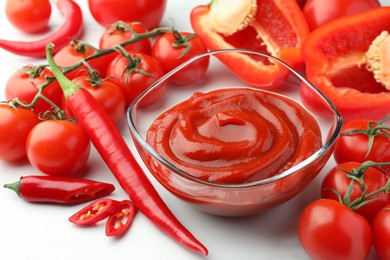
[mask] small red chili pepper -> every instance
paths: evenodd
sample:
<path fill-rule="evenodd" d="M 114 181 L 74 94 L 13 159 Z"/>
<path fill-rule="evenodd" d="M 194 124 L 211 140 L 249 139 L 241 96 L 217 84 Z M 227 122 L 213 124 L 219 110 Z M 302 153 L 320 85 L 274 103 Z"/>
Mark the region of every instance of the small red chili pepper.
<path fill-rule="evenodd" d="M 11 41 L 0 39 L 0 47 L 8 51 L 18 55 L 33 57 L 45 57 L 45 50 L 47 43 L 51 42 L 55 44 L 59 48 L 60 48 L 68 44 L 72 39 L 80 37 L 82 33 L 83 29 L 83 20 L 82 13 L 81 9 L 77 3 L 71 0 L 55 0 L 56 4 L 61 13 L 65 16 L 65 20 L 61 27 L 56 31 L 52 34 L 42 39 L 33 42 Z"/>
<path fill-rule="evenodd" d="M 14 190 L 20 197 L 29 202 L 47 202 L 65 204 L 79 204 L 109 195 L 115 190 L 115 186 L 111 184 L 92 180 L 75 178 L 70 178 L 50 176 L 26 176 L 20 178 L 20 180 L 14 183 L 4 185 L 4 187 Z"/>
<path fill-rule="evenodd" d="M 51 52 L 53 45 L 48 43 L 47 50 L 48 63 L 61 86 L 69 106 L 78 122 L 84 129 L 97 150 L 123 189 L 128 194 L 135 205 L 139 210 L 163 231 L 185 247 L 196 252 L 203 254 L 208 254 L 207 248 L 203 245 L 183 226 L 166 205 L 134 157 L 119 131 L 102 107 L 90 93 L 80 86 L 69 80 L 61 71 L 55 63 Z"/>
<path fill-rule="evenodd" d="M 88 205 L 83 208 L 70 217 L 69 216 L 69 221 L 75 224 L 80 225 L 92 225 L 97 223 L 117 212 L 119 204 L 118 201 L 107 198 L 103 198 Z"/>
<path fill-rule="evenodd" d="M 122 234 L 129 229 L 130 226 L 138 210 L 130 200 L 123 200 L 123 202 L 122 200 L 118 206 L 117 211 L 117 212 L 110 216 L 109 217 L 106 224 L 106 228 L 105 230 L 106 236 L 117 236 Z"/>

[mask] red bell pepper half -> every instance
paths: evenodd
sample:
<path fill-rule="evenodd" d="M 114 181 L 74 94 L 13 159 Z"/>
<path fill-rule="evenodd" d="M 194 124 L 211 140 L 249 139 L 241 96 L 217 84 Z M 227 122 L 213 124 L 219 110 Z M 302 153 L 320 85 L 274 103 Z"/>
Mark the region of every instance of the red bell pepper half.
<path fill-rule="evenodd" d="M 117 236 L 122 234 L 129 229 L 130 226 L 138 210 L 130 200 L 124 200 L 122 201 L 121 201 L 117 208 L 117 211 L 109 217 L 106 224 L 106 228 L 105 230 L 106 236 Z"/>
<path fill-rule="evenodd" d="M 388 50 L 388 46 L 381 46 L 377 43 L 372 45 L 373 41 L 384 31 L 390 32 L 390 7 L 380 7 L 371 10 L 337 19 L 318 28 L 309 35 L 302 48 L 302 53 L 306 66 L 306 77 L 312 83 L 329 98 L 341 113 L 345 122 L 358 118 L 368 118 L 372 120 L 379 120 L 385 117 L 390 111 L 390 90 L 377 81 L 378 77 L 367 68 L 376 66 L 367 66 L 367 60 L 380 58 L 381 55 L 373 54 L 367 55 L 370 45 L 379 51 L 381 47 Z M 328 112 L 325 108 L 324 104 L 312 90 L 303 85 L 301 89 L 301 98 L 308 108 L 318 114 L 326 116 Z M 380 68 L 384 74 L 388 74 L 389 68 L 384 61 Z"/>
<path fill-rule="evenodd" d="M 301 55 L 301 46 L 309 33 L 308 25 L 299 6 L 295 0 L 253 0 L 235 1 L 235 7 L 231 7 L 229 1 L 221 1 L 215 0 L 209 5 L 201 5 L 194 8 L 191 13 L 191 22 L 193 29 L 206 45 L 209 50 L 242 48 L 268 53 L 282 60 L 295 69 L 301 69 L 304 64 Z M 279 86 L 276 82 L 287 75 L 287 70 L 267 60 L 256 60 L 249 55 L 237 53 L 229 53 L 216 56 L 239 78 L 252 86 L 271 89 Z"/>

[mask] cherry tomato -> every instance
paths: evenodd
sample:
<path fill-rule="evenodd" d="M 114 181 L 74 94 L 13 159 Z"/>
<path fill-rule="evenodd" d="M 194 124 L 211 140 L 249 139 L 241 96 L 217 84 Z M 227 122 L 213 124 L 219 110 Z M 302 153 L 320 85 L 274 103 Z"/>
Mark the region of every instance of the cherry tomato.
<path fill-rule="evenodd" d="M 89 91 L 92 95 L 103 107 L 111 119 L 115 124 L 119 122 L 124 116 L 126 108 L 126 99 L 124 94 L 121 88 L 116 84 L 109 79 L 105 80 L 98 81 L 97 85 L 95 85 L 90 76 L 79 76 L 71 80 Z M 64 111 L 68 116 L 73 117 L 72 111 L 67 107 L 65 98 L 64 96 L 62 102 Z"/>
<path fill-rule="evenodd" d="M 54 76 L 50 69 L 45 67 L 36 66 L 28 65 L 14 72 L 6 82 L 5 91 L 5 95 L 7 100 L 13 99 L 17 97 L 23 102 L 30 103 L 38 92 L 38 86 L 46 81 L 46 77 L 54 77 Z M 42 94 L 49 99 L 54 103 L 59 106 L 61 105 L 62 90 L 60 86 L 57 81 L 53 81 L 44 89 Z M 51 109 L 51 105 L 45 101 L 41 99 L 36 104 L 33 111 L 37 114 Z"/>
<path fill-rule="evenodd" d="M 54 59 L 56 63 L 60 66 L 67 67 L 74 65 L 84 59 L 94 54 L 95 54 L 96 50 L 89 45 L 79 41 L 75 40 L 70 42 L 70 44 L 62 48 L 54 55 Z M 99 58 L 88 60 L 88 64 L 95 70 L 99 71 L 101 77 L 103 78 L 105 77 L 105 73 L 107 66 L 108 61 L 108 57 L 106 55 Z M 66 74 L 66 78 L 72 79 L 78 76 L 88 74 L 88 69 L 84 64 L 76 69 Z"/>
<path fill-rule="evenodd" d="M 180 33 L 176 31 L 174 32 L 164 33 L 157 38 L 153 45 L 151 55 L 159 61 L 166 73 L 170 71 L 191 58 L 200 54 L 207 52 L 207 48 L 199 37 L 193 34 L 186 32 Z M 171 78 L 171 82 L 177 84 L 181 85 L 194 83 L 204 76 L 207 70 L 209 63 L 209 55 L 205 58 L 201 59 L 182 70 Z"/>
<path fill-rule="evenodd" d="M 351 172 L 354 169 L 358 169 L 361 165 L 361 163 L 355 162 L 347 162 L 338 165 L 330 170 L 324 178 L 322 182 L 321 193 L 321 197 L 331 199 L 338 201 L 339 200 L 337 196 L 333 191 L 338 192 L 343 199 L 348 190 L 352 179 L 348 177 L 345 171 Z M 371 223 L 378 211 L 390 202 L 390 196 L 384 192 L 381 192 L 377 194 L 366 198 L 365 201 L 370 200 L 374 200 L 371 202 L 358 208 L 355 212 L 363 216 Z M 366 193 L 367 194 L 380 189 L 385 186 L 387 182 L 387 178 L 385 174 L 373 167 L 370 167 L 363 173 L 362 178 L 364 182 Z M 355 180 L 353 184 L 353 189 L 349 199 L 352 202 L 362 197 L 361 185 Z"/>
<path fill-rule="evenodd" d="M 307 0 L 303 8 L 303 12 L 306 19 L 308 23 L 310 29 L 313 30 L 322 25 L 332 20 L 345 16 L 372 9 L 380 6 L 380 2 L 377 0 L 330 0 L 326 1 L 320 0 Z"/>
<path fill-rule="evenodd" d="M 344 124 L 341 131 L 342 133 L 335 145 L 334 158 L 337 163 L 341 163 L 350 161 L 361 162 L 368 160 L 379 162 L 390 162 L 390 127 L 381 124 L 376 130 L 374 128 L 379 124 L 368 119 L 355 119 Z M 368 154 L 369 144 L 369 136 L 372 135 L 373 143 Z M 383 167 L 386 169 L 390 169 L 390 167 Z M 348 134 L 349 131 L 355 131 L 350 133 Z"/>
<path fill-rule="evenodd" d="M 85 165 L 88 159 L 90 152 L 90 142 L 88 136 L 78 124 L 63 120 L 46 120 L 36 125 L 30 132 L 27 138 L 26 145 L 26 151 L 30 164 L 45 174 L 56 176 L 68 176 L 80 171 Z"/>
<path fill-rule="evenodd" d="M 0 105 L 0 160 L 12 161 L 24 158 L 26 155 L 25 146 L 27 137 L 32 128 L 39 122 L 37 115 L 30 110 L 25 109 L 21 108 L 14 108 L 4 103 Z"/>
<path fill-rule="evenodd" d="M 118 55 L 108 66 L 106 75 L 113 77 L 115 81 L 121 88 L 124 92 L 126 97 L 126 106 L 130 105 L 132 101 L 158 79 L 164 75 L 164 72 L 159 62 L 154 58 L 146 54 L 139 52 L 129 52 L 127 56 Z M 163 95 L 165 88 L 161 87 L 149 95 L 149 99 L 145 100 L 144 106 L 145 105 L 151 104 L 159 99 Z"/>
<path fill-rule="evenodd" d="M 118 21 L 113 24 L 106 29 L 101 36 L 99 42 L 99 49 L 107 49 L 124 42 L 132 38 L 133 36 L 133 32 L 140 33 L 140 34 L 149 32 L 148 30 L 142 23 L 136 22 L 132 23 L 128 22 Z M 150 54 L 151 50 L 151 42 L 148 38 L 133 43 L 124 47 L 127 51 L 135 51 L 142 52 L 146 54 Z"/>
<path fill-rule="evenodd" d="M 373 240 L 373 245 L 376 252 L 380 259 L 390 259 L 390 204 L 379 211 L 375 218 L 372 226 Z"/>
<path fill-rule="evenodd" d="M 137 21 L 142 23 L 150 30 L 158 26 L 164 14 L 166 6 L 166 0 L 94 0 L 88 0 L 89 9 L 92 15 L 97 22 L 104 27 L 106 27 L 115 22 L 120 20 L 125 21 L 133 22 Z"/>
<path fill-rule="evenodd" d="M 18 29 L 26 33 L 37 33 L 42 32 L 47 29 L 51 14 L 51 5 L 49 0 L 7 0 L 5 6 L 5 12 L 8 19 L 10 23 Z"/>
<path fill-rule="evenodd" d="M 372 243 L 372 236 L 370 224 L 366 219 L 354 212 L 342 204 L 336 201 L 328 199 L 319 199 L 309 204 L 304 210 L 299 218 L 298 229 L 298 236 L 301 244 L 304 249 L 312 259 L 353 260 L 365 259 L 371 251 Z"/>

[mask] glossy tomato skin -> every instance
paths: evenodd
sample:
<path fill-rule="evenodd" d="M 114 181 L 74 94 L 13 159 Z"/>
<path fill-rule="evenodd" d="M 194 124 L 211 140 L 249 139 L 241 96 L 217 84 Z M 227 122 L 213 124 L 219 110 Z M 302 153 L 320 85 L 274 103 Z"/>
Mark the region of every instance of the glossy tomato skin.
<path fill-rule="evenodd" d="M 143 23 L 149 30 L 153 29 L 159 25 L 162 18 L 164 14 L 166 6 L 166 0 L 88 0 L 89 9 L 92 15 L 97 22 L 104 27 L 106 27 L 115 22 L 120 20 L 125 21 L 133 22 L 137 21 Z"/>
<path fill-rule="evenodd" d="M 185 55 L 186 46 L 175 47 L 173 44 L 177 41 L 175 34 L 171 32 L 158 36 L 153 45 L 151 55 L 159 61 L 163 68 L 165 73 L 170 71 L 189 59 L 201 54 L 207 52 L 207 48 L 198 36 L 191 37 L 188 41 L 189 47 L 188 51 Z M 206 72 L 209 65 L 209 56 L 195 62 L 171 77 L 171 82 L 177 84 L 182 85 L 194 83 L 202 78 Z M 183 38 L 188 37 L 191 33 L 185 32 L 180 33 Z"/>
<path fill-rule="evenodd" d="M 142 72 L 133 71 L 129 71 L 126 69 L 129 65 L 128 59 L 121 55 L 117 56 L 108 66 L 106 76 L 112 76 L 116 84 L 121 87 L 126 97 L 126 106 L 130 105 L 132 101 L 158 79 L 164 75 L 164 72 L 159 62 L 154 58 L 149 55 L 139 52 L 128 52 L 132 60 L 140 60 L 139 64 L 135 67 Z M 151 93 L 142 105 L 148 105 L 153 103 L 160 99 L 166 89 L 162 87 Z"/>
<path fill-rule="evenodd" d="M 336 191 L 343 197 L 347 192 L 351 182 L 351 180 L 344 171 L 352 171 L 352 169 L 357 168 L 362 164 L 358 162 L 347 162 L 338 165 L 330 170 L 323 179 L 321 189 L 321 197 L 331 199 L 338 201 L 338 198 L 332 190 Z M 390 202 L 390 196 L 384 192 L 381 192 L 366 199 L 367 200 L 375 200 L 359 208 L 355 212 L 363 216 L 371 223 L 372 223 L 377 212 Z M 387 182 L 387 178 L 385 174 L 371 166 L 363 175 L 363 178 L 366 189 L 366 194 L 373 192 L 385 186 Z M 353 188 L 350 198 L 351 202 L 362 196 L 360 184 L 355 180 Z"/>
<path fill-rule="evenodd" d="M 390 162 L 390 138 L 384 135 L 376 135 L 371 149 L 370 153 L 366 156 L 368 149 L 368 145 L 369 139 L 367 135 L 360 133 L 351 134 L 347 135 L 343 134 L 344 132 L 352 130 L 367 130 L 369 122 L 372 122 L 372 120 L 362 118 L 349 121 L 344 124 L 341 131 L 342 133 L 335 145 L 334 154 L 334 158 L 337 163 L 350 162 L 348 161 L 363 162 L 369 160 L 377 162 Z M 382 130 L 389 134 L 390 134 L 390 130 Z M 390 169 L 390 167 L 386 167 L 384 168 Z"/>
<path fill-rule="evenodd" d="M 48 28 L 48 24 L 50 19 L 52 8 L 49 0 L 7 0 L 5 6 L 5 12 L 8 19 L 13 26 L 22 31 L 26 33 L 39 33 L 44 31 Z"/>
<path fill-rule="evenodd" d="M 86 76 L 79 76 L 71 80 L 75 83 L 81 86 L 87 90 L 103 107 L 113 122 L 116 124 L 120 122 L 124 116 L 126 108 L 126 99 L 124 94 L 121 88 L 116 84 L 109 79 L 108 80 L 104 80 L 96 86 L 90 81 L 90 77 Z M 65 112 L 68 116 L 73 117 L 72 111 L 67 107 L 65 97 L 63 97 L 62 104 L 63 108 Z"/>
<path fill-rule="evenodd" d="M 364 11 L 372 9 L 380 6 L 380 2 L 377 0 L 330 0 L 326 1 L 320 0 L 307 0 L 303 8 L 303 13 L 308 23 L 310 29 L 313 30 L 326 23 L 332 20 L 345 16 Z"/>
<path fill-rule="evenodd" d="M 0 160 L 13 161 L 21 159 L 26 157 L 26 153 L 25 148 L 27 137 L 32 128 L 39 122 L 37 115 L 30 110 L 21 108 L 15 108 L 11 107 L 6 104 L 0 104 Z"/>
<path fill-rule="evenodd" d="M 374 220 L 372 227 L 373 239 L 373 245 L 376 252 L 380 259 L 390 259 L 390 204 L 389 204 L 379 211 L 377 215 Z"/>
<path fill-rule="evenodd" d="M 336 201 L 328 199 L 320 199 L 311 203 L 305 208 L 300 217 L 298 225 L 298 236 L 301 244 L 305 251 L 314 259 L 351 260 L 362 260 L 366 258 L 371 251 L 372 243 L 372 237 L 370 224 L 367 220 L 340 203 Z"/>
<path fill-rule="evenodd" d="M 76 41 L 72 41 L 71 43 L 61 48 L 54 56 L 54 60 L 58 66 L 68 67 L 74 65 L 84 59 L 94 54 L 95 54 L 95 50 L 90 46 Z M 108 58 L 107 56 L 103 56 L 95 59 L 88 60 L 88 64 L 95 70 L 99 71 L 101 77 L 104 78 L 106 69 L 107 68 Z M 84 64 L 76 69 L 66 74 L 66 78 L 72 79 L 78 76 L 84 75 L 88 74 L 88 69 Z"/>
<path fill-rule="evenodd" d="M 30 103 L 38 92 L 38 86 L 46 81 L 46 77 L 55 77 L 49 68 L 45 68 L 32 78 L 27 72 L 34 69 L 30 64 L 19 69 L 12 74 L 9 78 L 6 83 L 5 90 L 5 95 L 7 100 L 13 99 L 17 97 L 23 102 Z M 57 81 L 52 81 L 43 91 L 43 95 L 59 106 L 61 105 L 62 89 Z M 39 100 L 34 108 L 34 112 L 37 114 L 44 112 L 51 109 L 50 104 L 43 100 Z"/>
<path fill-rule="evenodd" d="M 46 120 L 36 125 L 30 132 L 27 138 L 26 145 L 26 151 L 29 161 L 33 167 L 48 175 L 57 176 L 69 176 L 78 172 L 84 167 L 88 159 L 90 152 L 90 142 L 88 136 L 78 124 L 63 120 Z"/>

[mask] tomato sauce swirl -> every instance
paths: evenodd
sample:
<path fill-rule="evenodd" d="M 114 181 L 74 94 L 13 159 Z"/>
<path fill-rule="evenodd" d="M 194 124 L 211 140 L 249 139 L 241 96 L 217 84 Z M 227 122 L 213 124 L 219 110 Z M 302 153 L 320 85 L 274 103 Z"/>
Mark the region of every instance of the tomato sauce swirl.
<path fill-rule="evenodd" d="M 163 113 L 153 122 L 148 131 L 146 140 L 160 155 L 180 170 L 194 176 L 208 181 L 222 183 L 241 183 L 259 180 L 278 174 L 301 162 L 318 150 L 321 146 L 321 132 L 318 124 L 314 117 L 295 101 L 283 95 L 256 89 L 246 88 L 226 88 L 203 93 L 198 92 L 188 99 L 174 106 Z"/>

